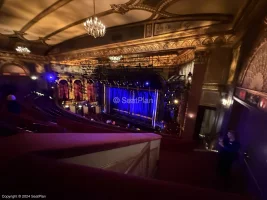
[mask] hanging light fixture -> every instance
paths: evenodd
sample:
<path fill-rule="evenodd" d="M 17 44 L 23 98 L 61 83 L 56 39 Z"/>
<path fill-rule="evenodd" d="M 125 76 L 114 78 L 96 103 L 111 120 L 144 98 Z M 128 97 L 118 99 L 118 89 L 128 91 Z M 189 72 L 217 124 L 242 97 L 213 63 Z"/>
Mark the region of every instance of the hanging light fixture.
<path fill-rule="evenodd" d="M 84 22 L 84 27 L 88 34 L 94 37 L 95 38 L 99 37 L 103 37 L 105 34 L 105 30 L 106 30 L 105 26 L 95 15 L 95 0 L 93 0 L 94 12 L 94 13 L 93 17 L 92 17 L 88 19 Z"/>
<path fill-rule="evenodd" d="M 19 53 L 24 54 L 29 54 L 31 51 L 26 47 L 21 46 L 17 46 L 15 50 Z"/>
<path fill-rule="evenodd" d="M 110 61 L 113 61 L 111 62 L 116 63 L 120 61 L 123 56 L 121 55 L 119 56 L 111 56 L 109 57 Z"/>

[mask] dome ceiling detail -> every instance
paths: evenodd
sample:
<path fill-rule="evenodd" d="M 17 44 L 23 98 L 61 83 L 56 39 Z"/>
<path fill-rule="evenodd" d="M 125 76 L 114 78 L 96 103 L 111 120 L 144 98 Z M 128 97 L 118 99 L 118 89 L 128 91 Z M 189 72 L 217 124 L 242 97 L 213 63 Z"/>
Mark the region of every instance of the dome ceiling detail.
<path fill-rule="evenodd" d="M 48 45 L 55 45 L 76 37 L 87 34 L 83 27 L 83 22 L 93 14 L 93 0 L 0 0 L 0 34 L 10 37 L 17 37 L 25 41 L 37 42 L 41 42 Z M 203 1 L 195 0 L 96 0 L 96 12 L 101 21 L 105 24 L 107 28 L 125 25 L 140 22 L 146 22 L 159 19 L 178 18 L 182 19 L 186 18 L 190 20 L 200 21 L 204 18 L 208 21 L 203 21 L 204 26 L 209 26 L 214 24 L 214 19 L 220 19 L 220 17 L 224 19 L 227 18 L 232 22 L 246 5 L 249 0 L 207 0 Z M 182 30 L 187 26 L 196 27 L 196 23 L 177 22 L 177 23 L 170 23 L 164 26 L 170 26 L 173 31 Z M 163 28 L 159 26 L 156 30 Z"/>

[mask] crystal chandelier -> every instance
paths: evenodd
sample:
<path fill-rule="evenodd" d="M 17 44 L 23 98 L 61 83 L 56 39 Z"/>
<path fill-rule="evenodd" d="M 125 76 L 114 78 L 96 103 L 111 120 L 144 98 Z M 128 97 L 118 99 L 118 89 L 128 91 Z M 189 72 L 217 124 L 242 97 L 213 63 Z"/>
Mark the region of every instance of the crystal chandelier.
<path fill-rule="evenodd" d="M 29 54 L 31 51 L 26 47 L 21 46 L 17 46 L 15 50 L 19 53 L 24 54 Z"/>
<path fill-rule="evenodd" d="M 105 30 L 106 30 L 105 26 L 95 15 L 95 0 L 93 0 L 94 8 L 94 13 L 93 17 L 92 17 L 88 19 L 84 22 L 84 27 L 88 34 L 94 37 L 95 38 L 99 37 L 103 37 L 105 34 Z"/>
<path fill-rule="evenodd" d="M 122 55 L 118 56 L 111 56 L 109 57 L 110 61 L 113 61 L 111 62 L 116 63 L 120 61 L 122 57 Z"/>

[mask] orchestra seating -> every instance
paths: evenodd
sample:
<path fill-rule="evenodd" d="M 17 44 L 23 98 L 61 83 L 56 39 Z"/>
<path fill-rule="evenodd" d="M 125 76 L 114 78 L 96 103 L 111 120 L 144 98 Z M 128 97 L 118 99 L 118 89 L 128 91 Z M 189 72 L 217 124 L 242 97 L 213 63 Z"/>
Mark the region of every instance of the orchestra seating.
<path fill-rule="evenodd" d="M 26 96 L 24 100 L 20 102 L 22 109 L 20 116 L 16 120 L 16 116 L 12 116 L 12 121 L 22 125 L 35 132 L 49 132 L 51 131 L 56 133 L 61 132 L 71 132 L 94 133 L 120 133 L 137 132 L 137 131 L 124 128 L 107 124 L 102 122 L 94 121 L 67 111 L 58 106 L 53 99 L 51 99 L 47 96 L 40 96 L 34 93 L 33 93 Z M 38 129 L 35 127 L 42 127 L 42 130 Z M 19 120 L 20 117 L 23 120 Z"/>

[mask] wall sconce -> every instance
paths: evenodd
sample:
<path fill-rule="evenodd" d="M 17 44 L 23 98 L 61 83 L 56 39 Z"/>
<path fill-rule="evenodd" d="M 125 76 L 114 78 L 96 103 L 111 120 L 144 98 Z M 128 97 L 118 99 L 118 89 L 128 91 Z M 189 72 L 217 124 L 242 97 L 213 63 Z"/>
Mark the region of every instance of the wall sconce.
<path fill-rule="evenodd" d="M 191 83 L 192 81 L 192 77 L 193 75 L 190 71 L 187 77 L 188 82 Z"/>
<path fill-rule="evenodd" d="M 225 98 L 222 98 L 221 102 L 222 100 L 222 105 L 227 106 L 228 102 L 229 101 Z"/>
<path fill-rule="evenodd" d="M 193 118 L 194 116 L 194 114 L 190 113 L 188 115 L 189 118 Z"/>
<path fill-rule="evenodd" d="M 222 105 L 226 107 L 230 107 L 233 102 L 233 100 L 231 98 L 230 99 L 226 93 L 225 96 L 224 94 L 221 100 Z"/>

